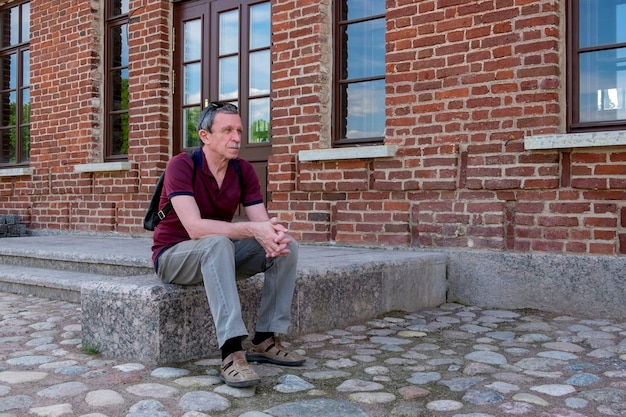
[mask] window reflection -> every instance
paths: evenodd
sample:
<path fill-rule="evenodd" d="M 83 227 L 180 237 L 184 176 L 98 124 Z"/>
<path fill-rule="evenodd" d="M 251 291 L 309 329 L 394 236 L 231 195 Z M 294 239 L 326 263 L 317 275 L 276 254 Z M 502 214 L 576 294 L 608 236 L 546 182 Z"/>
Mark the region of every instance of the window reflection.
<path fill-rule="evenodd" d="M 345 20 L 354 20 L 376 15 L 385 14 L 386 9 L 385 5 L 385 1 L 379 0 L 341 0 L 342 18 Z"/>
<path fill-rule="evenodd" d="M 184 22 L 182 44 L 183 44 L 182 95 L 183 114 L 182 115 L 182 147 L 185 149 L 195 147 L 199 145 L 199 141 L 196 129 L 197 119 L 201 111 L 201 107 L 203 99 L 202 94 L 202 66 L 203 34 L 202 19 L 195 19 Z"/>
<path fill-rule="evenodd" d="M 116 16 L 127 14 L 129 11 L 129 0 L 112 0 L 110 9 L 111 17 Z"/>
<path fill-rule="evenodd" d="M 201 102 L 201 62 L 190 64 L 186 64 L 183 69 L 184 73 L 183 74 L 184 79 L 183 82 L 183 90 L 184 95 L 183 100 L 183 105 L 197 104 Z"/>
<path fill-rule="evenodd" d="M 19 17 L 19 7 L 13 7 L 2 12 L 1 20 L 2 24 L 2 46 L 5 47 L 13 45 L 19 43 L 20 24 Z"/>
<path fill-rule="evenodd" d="M 255 52 L 250 54 L 250 96 L 267 95 L 270 93 L 271 72 L 271 58 L 269 50 L 262 50 L 264 51 Z"/>
<path fill-rule="evenodd" d="M 385 108 L 384 102 L 385 86 L 384 80 L 377 80 L 365 82 L 348 84 L 343 88 L 342 95 L 342 102 L 346 105 L 341 109 L 344 113 L 342 118 L 346 121 L 344 131 L 344 137 L 350 140 L 374 137 L 384 137 L 385 120 L 384 116 Z"/>
<path fill-rule="evenodd" d="M 127 34 L 128 30 L 127 27 L 127 23 L 119 26 L 113 27 L 111 31 L 111 35 L 112 61 L 112 66 L 116 67 L 128 65 L 128 54 L 129 52 Z"/>
<path fill-rule="evenodd" d="M 375 76 L 385 73 L 385 22 L 381 19 L 376 20 L 352 24 L 345 27 L 342 44 L 347 46 L 343 52 L 345 56 L 342 61 L 345 62 L 345 68 L 344 77 L 350 79 Z"/>
<path fill-rule="evenodd" d="M 21 42 L 25 42 L 29 41 L 30 37 L 30 7 L 29 3 L 25 3 L 22 7 L 21 12 L 22 10 L 21 17 Z"/>
<path fill-rule="evenodd" d="M 618 110 L 624 108 L 624 88 L 609 88 L 611 89 L 598 90 L 598 105 L 597 110 Z"/>
<path fill-rule="evenodd" d="M 227 12 L 221 13 L 219 17 L 219 55 L 238 53 L 239 49 L 238 41 L 239 27 L 239 21 L 238 10 L 235 10 Z"/>
<path fill-rule="evenodd" d="M 270 138 L 269 134 L 270 130 L 270 119 L 269 115 L 270 109 L 270 105 L 269 98 L 259 98 L 250 100 L 249 105 L 249 118 L 250 122 L 249 133 L 249 143 L 262 143 L 269 142 Z"/>
<path fill-rule="evenodd" d="M 250 11 L 249 35 L 250 43 L 248 58 L 248 132 L 248 142 L 254 144 L 270 143 L 270 99 L 269 99 L 271 84 L 271 6 L 269 1 L 251 6 Z"/>
<path fill-rule="evenodd" d="M 385 119 L 385 77 L 386 73 L 385 62 L 385 2 L 374 0 L 359 1 L 355 0 L 344 0 L 339 2 L 338 16 L 342 17 L 338 24 L 336 44 L 337 51 L 338 79 L 335 88 L 335 104 L 337 108 L 335 121 L 333 142 L 338 145 L 381 141 L 384 137 Z"/>
<path fill-rule="evenodd" d="M 28 2 L 24 2 L 0 11 L 0 44 L 3 49 L 0 53 L 0 164 L 13 165 L 23 164 L 29 162 L 30 144 L 30 92 L 29 88 L 30 80 L 29 44 L 30 34 L 30 7 Z"/>
<path fill-rule="evenodd" d="M 255 5 L 250 8 L 250 49 L 256 49 L 270 46 L 271 28 L 271 11 L 270 2 Z"/>
<path fill-rule="evenodd" d="M 111 114 L 109 122 L 111 127 L 110 145 L 111 149 L 110 151 L 112 155 L 120 155 L 127 154 L 128 150 L 128 113 L 122 113 L 120 114 Z"/>
<path fill-rule="evenodd" d="M 622 0 L 579 0 L 580 13 L 579 40 L 581 48 L 621 43 L 626 41 L 626 25 L 624 24 L 626 17 L 626 3 Z"/>
<path fill-rule="evenodd" d="M 184 45 L 183 60 L 187 62 L 194 60 L 198 60 L 201 58 L 202 50 L 202 28 L 200 19 L 196 19 L 191 21 L 185 22 L 184 27 Z"/>
<path fill-rule="evenodd" d="M 578 122 L 582 123 L 607 122 L 626 119 L 625 99 L 624 92 L 626 88 L 626 26 L 622 23 L 626 21 L 626 3 L 622 0 L 580 0 L 579 5 L 579 49 L 583 49 L 578 54 L 579 75 L 578 92 L 579 103 Z"/>
<path fill-rule="evenodd" d="M 200 106 L 184 109 L 183 124 L 183 148 L 190 148 L 200 146 L 200 141 L 196 129 L 198 118 L 201 112 Z"/>
<path fill-rule="evenodd" d="M 109 0 L 106 5 L 107 15 L 106 29 L 107 33 L 105 49 L 107 53 L 106 60 L 107 77 L 105 82 L 107 87 L 105 100 L 107 113 L 105 130 L 106 146 L 106 159 L 120 159 L 126 157 L 128 153 L 129 125 L 129 67 L 128 20 L 129 0 Z"/>
<path fill-rule="evenodd" d="M 219 63 L 219 92 L 218 96 L 220 101 L 225 101 L 235 99 L 238 97 L 239 91 L 239 61 L 238 56 L 234 56 L 230 57 L 220 58 Z"/>

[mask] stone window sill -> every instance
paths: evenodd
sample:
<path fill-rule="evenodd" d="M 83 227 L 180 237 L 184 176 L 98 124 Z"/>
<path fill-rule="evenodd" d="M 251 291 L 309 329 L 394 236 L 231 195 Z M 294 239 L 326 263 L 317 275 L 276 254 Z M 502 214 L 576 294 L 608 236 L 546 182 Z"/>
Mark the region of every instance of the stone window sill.
<path fill-rule="evenodd" d="M 32 168 L 26 167 L 22 168 L 14 168 L 0 169 L 0 177 L 9 177 L 28 176 L 32 175 L 33 171 Z"/>
<path fill-rule="evenodd" d="M 107 163 L 102 163 L 80 164 L 74 166 L 74 172 L 81 173 L 108 172 L 113 171 L 127 171 L 131 169 L 131 165 L 130 162 L 111 162 Z"/>
<path fill-rule="evenodd" d="M 626 131 L 609 131 L 605 132 L 578 133 L 568 134 L 541 135 L 526 137 L 524 141 L 525 150 L 536 150 L 557 149 L 570 148 L 593 147 L 613 146 L 626 145 Z"/>
<path fill-rule="evenodd" d="M 392 157 L 396 155 L 397 146 L 389 145 L 382 145 L 378 146 L 367 146 L 359 147 L 339 148 L 321 149 L 301 151 L 297 154 L 300 161 L 323 161 L 334 160 L 357 159 L 383 158 L 388 157 Z"/>

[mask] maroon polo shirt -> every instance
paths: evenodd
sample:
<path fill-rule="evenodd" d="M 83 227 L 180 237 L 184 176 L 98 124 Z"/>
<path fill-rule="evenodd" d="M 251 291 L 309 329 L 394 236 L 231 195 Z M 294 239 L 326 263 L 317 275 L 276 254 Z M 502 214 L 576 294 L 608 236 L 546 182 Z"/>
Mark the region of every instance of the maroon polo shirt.
<path fill-rule="evenodd" d="M 163 190 L 159 207 L 162 208 L 172 197 L 180 195 L 189 195 L 195 198 L 202 218 L 231 222 L 241 201 L 244 206 L 249 206 L 263 203 L 263 199 L 260 189 L 258 178 L 252 165 L 244 160 L 237 158 L 241 170 L 243 189 L 241 188 L 239 178 L 231 160 L 221 187 L 218 187 L 217 181 L 207 165 L 203 151 L 199 149 L 194 152 L 193 160 L 187 153 L 182 153 L 173 157 L 167 165 Z M 179 219 L 173 208 L 157 226 L 153 235 L 152 258 L 156 268 L 159 255 L 166 249 L 180 242 L 191 239 Z"/>

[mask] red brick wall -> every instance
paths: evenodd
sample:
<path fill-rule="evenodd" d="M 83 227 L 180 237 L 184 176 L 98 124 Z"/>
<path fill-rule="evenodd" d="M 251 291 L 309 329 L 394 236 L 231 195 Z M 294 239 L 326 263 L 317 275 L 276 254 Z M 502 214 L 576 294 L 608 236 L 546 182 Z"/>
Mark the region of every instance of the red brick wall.
<path fill-rule="evenodd" d="M 91 71 L 98 63 L 98 57 L 94 56 L 92 44 L 100 42 L 96 25 L 98 21 L 92 14 L 89 3 L 77 0 L 50 3 L 43 0 L 35 0 L 30 2 L 31 10 L 31 143 L 30 166 L 33 172 L 32 177 L 18 178 L 24 188 L 16 189 L 16 193 L 28 197 L 21 200 L 19 213 L 31 229 L 63 229 L 84 219 L 88 209 L 104 210 L 88 195 L 92 185 L 90 179 L 73 173 L 74 165 L 97 157 L 102 152 L 94 140 L 94 130 L 98 128 L 97 120 L 94 116 L 98 111 L 97 103 L 93 100 L 99 97 L 98 85 L 101 81 L 100 74 Z"/>
<path fill-rule="evenodd" d="M 153 187 L 171 155 L 171 76 L 172 72 L 171 53 L 171 2 L 166 0 L 156 1 L 130 0 L 129 42 L 129 123 L 130 127 L 129 140 L 129 159 L 133 164 L 133 171 L 125 179 L 128 190 L 119 203 L 117 232 L 125 233 L 143 233 L 142 221 Z"/>
<path fill-rule="evenodd" d="M 396 158 L 386 159 L 299 162 L 285 156 L 303 150 L 323 148 L 323 133 L 309 126 L 320 122 L 315 110 L 325 106 L 318 93 L 326 80 L 314 75 L 324 73 L 324 55 L 314 44 L 323 42 L 324 16 L 312 8 L 297 28 L 275 24 L 276 40 L 275 65 L 282 77 L 274 86 L 275 105 L 273 111 L 274 139 L 280 141 L 281 158 L 276 155 L 270 179 L 274 192 L 273 208 L 284 211 L 283 218 L 290 221 L 290 231 L 300 239 L 370 245 L 402 245 L 567 253 L 626 254 L 626 148 L 524 151 L 524 138 L 531 135 L 565 133 L 565 71 L 563 34 L 564 2 L 532 0 L 501 0 L 474 2 L 451 0 L 429 0 L 410 2 L 391 0 L 387 2 L 387 126 L 385 143 L 400 146 Z M 284 9 L 296 10 L 308 1 L 284 1 Z M 310 112 L 290 112 L 302 102 Z M 285 53 L 298 44 L 299 54 Z M 308 36 L 301 35 L 309 27 Z"/>
<path fill-rule="evenodd" d="M 290 231 L 303 241 L 325 242 L 330 239 L 331 219 L 330 212 L 334 199 L 346 197 L 336 193 L 324 194 L 319 190 L 302 188 L 301 181 L 310 178 L 297 162 L 297 151 L 320 147 L 323 125 L 324 99 L 328 99 L 331 60 L 329 44 L 332 28 L 329 18 L 331 0 L 315 2 L 296 0 L 274 0 L 272 4 L 273 27 L 272 74 L 272 155 L 269 160 L 269 189 L 272 193 L 272 200 L 267 207 L 283 221 L 290 225 Z M 342 172 L 336 172 L 340 177 Z"/>
<path fill-rule="evenodd" d="M 625 147 L 526 151 L 523 143 L 529 135 L 565 133 L 564 1 L 538 0 L 488 0 L 477 2 L 454 0 L 387 1 L 387 120 L 385 144 L 397 146 L 396 157 L 301 162 L 297 152 L 330 147 L 332 60 L 332 26 L 331 1 L 273 0 L 272 155 L 269 161 L 270 210 L 288 224 L 291 233 L 301 241 L 364 245 L 412 246 L 616 255 L 626 254 L 626 151 Z M 31 78 L 32 120 L 31 176 L 0 177 L 0 212 L 20 215 L 30 229 L 77 230 L 142 234 L 141 219 L 153 185 L 169 158 L 171 129 L 170 52 L 171 1 L 131 1 L 130 36 L 130 171 L 74 173 L 74 165 L 102 162 L 102 30 L 101 3 L 77 0 L 59 3 L 32 0 Z"/>
<path fill-rule="evenodd" d="M 169 157 L 169 80 L 170 72 L 169 21 L 171 4 L 166 1 L 158 2 L 130 1 L 130 9 L 133 13 L 129 21 L 130 73 L 130 126 L 129 153 L 130 171 L 76 173 L 73 168 L 78 164 L 101 163 L 104 152 L 102 113 L 103 100 L 102 47 L 103 16 L 102 3 L 79 0 L 59 2 L 31 0 L 31 143 L 30 166 L 33 176 L 0 177 L 1 211 L 19 215 L 30 229 L 134 233 L 142 232 L 141 221 L 151 189 Z"/>

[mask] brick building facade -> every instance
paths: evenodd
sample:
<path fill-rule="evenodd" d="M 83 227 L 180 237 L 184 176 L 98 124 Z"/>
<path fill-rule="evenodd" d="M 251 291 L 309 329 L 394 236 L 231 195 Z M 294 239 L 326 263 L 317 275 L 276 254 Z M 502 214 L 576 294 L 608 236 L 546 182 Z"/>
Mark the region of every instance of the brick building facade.
<path fill-rule="evenodd" d="M 387 0 L 385 16 L 385 96 L 379 98 L 385 113 L 384 140 L 365 146 L 333 147 L 333 116 L 337 111 L 333 96 L 334 58 L 333 1 L 272 0 L 271 151 L 268 161 L 269 210 L 287 224 L 291 233 L 300 241 L 375 246 L 463 249 L 552 254 L 626 255 L 626 132 L 617 124 L 597 129 L 571 129 L 568 68 L 569 1 L 531 0 L 490 0 L 471 2 L 456 0 Z M 26 164 L 0 166 L 0 214 L 18 214 L 29 230 L 145 234 L 141 222 L 154 183 L 172 155 L 173 117 L 172 29 L 175 4 L 169 1 L 130 0 L 128 22 L 128 158 L 107 162 L 103 141 L 105 126 L 102 107 L 106 78 L 103 72 L 104 2 L 79 0 L 58 1 L 30 0 L 30 158 Z"/>

